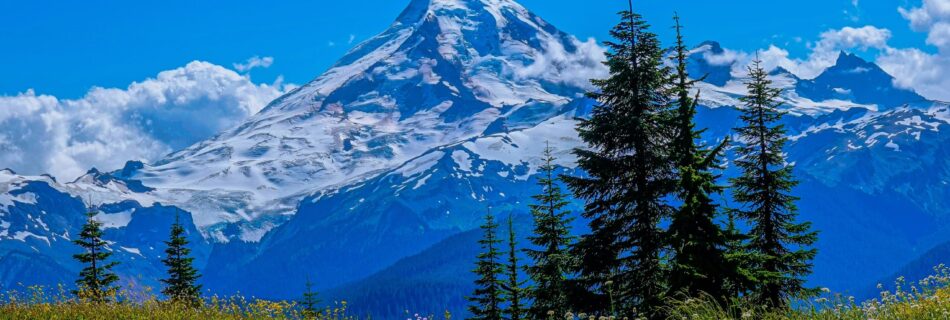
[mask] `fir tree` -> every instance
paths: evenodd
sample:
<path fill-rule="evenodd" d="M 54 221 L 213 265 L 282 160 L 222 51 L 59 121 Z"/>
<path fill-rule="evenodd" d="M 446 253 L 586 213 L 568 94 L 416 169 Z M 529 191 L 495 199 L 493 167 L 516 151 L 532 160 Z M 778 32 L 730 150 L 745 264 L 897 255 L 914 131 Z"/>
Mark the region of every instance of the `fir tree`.
<path fill-rule="evenodd" d="M 727 210 L 727 222 L 724 231 L 726 235 L 726 256 L 727 263 L 734 271 L 726 278 L 725 290 L 730 298 L 737 298 L 743 296 L 752 286 L 753 282 L 753 276 L 750 270 L 753 264 L 753 255 L 747 250 L 746 241 L 750 238 L 737 227 L 736 210 Z"/>
<path fill-rule="evenodd" d="M 112 253 L 106 250 L 107 242 L 103 240 L 102 223 L 94 219 L 96 212 L 89 212 L 87 216 L 87 220 L 80 233 L 78 238 L 72 242 L 83 248 L 84 252 L 73 256 L 76 260 L 85 265 L 79 274 L 79 278 L 76 282 L 78 289 L 73 291 L 73 294 L 97 303 L 108 302 L 115 294 L 118 288 L 112 285 L 118 280 L 118 276 L 111 269 L 119 263 L 106 261 Z"/>
<path fill-rule="evenodd" d="M 540 168 L 540 177 L 537 184 L 542 188 L 541 193 L 532 197 L 537 203 L 529 205 L 534 219 L 534 234 L 527 239 L 538 249 L 528 249 L 524 250 L 533 263 L 525 269 L 535 285 L 530 289 L 530 296 L 533 301 L 529 311 L 531 318 L 536 319 L 542 319 L 547 318 L 547 311 L 554 311 L 556 315 L 561 315 L 568 311 L 569 302 L 568 297 L 568 281 L 567 277 L 572 267 L 572 258 L 568 250 L 573 240 L 570 234 L 569 224 L 572 220 L 563 209 L 568 204 L 567 195 L 563 193 L 557 183 L 554 161 L 553 150 L 549 145 L 544 150 L 544 163 Z"/>
<path fill-rule="evenodd" d="M 161 292 L 174 301 L 190 303 L 197 303 L 200 298 L 200 292 L 201 286 L 196 283 L 200 276 L 197 271 L 193 266 L 193 257 L 190 256 L 191 250 L 187 247 L 189 243 L 185 236 L 185 230 L 180 221 L 179 215 L 176 210 L 175 222 L 171 227 L 169 240 L 165 241 L 167 248 L 165 249 L 166 257 L 161 261 L 168 267 L 168 278 L 160 280 L 165 286 Z"/>
<path fill-rule="evenodd" d="M 737 212 L 752 225 L 747 249 L 754 255 L 754 268 L 751 273 L 756 281 L 753 296 L 766 305 L 778 308 L 786 306 L 786 298 L 809 291 L 804 288 L 804 277 L 811 272 L 812 263 L 817 250 L 809 248 L 816 240 L 817 234 L 810 230 L 810 223 L 796 223 L 797 209 L 794 202 L 798 199 L 789 193 L 798 182 L 792 177 L 792 166 L 786 163 L 783 153 L 783 148 L 787 140 L 784 127 L 776 123 L 783 115 L 778 109 L 781 90 L 773 87 L 759 61 L 749 67 L 748 95 L 740 99 L 746 105 L 740 118 L 745 125 L 735 129 L 742 143 L 737 150 L 738 158 L 735 162 L 742 174 L 732 180 L 735 200 L 744 206 Z"/>
<path fill-rule="evenodd" d="M 525 295 L 524 281 L 519 280 L 518 274 L 520 270 L 519 261 L 517 255 L 517 242 L 514 227 L 513 218 L 509 215 L 508 222 L 508 229 L 509 237 L 508 241 L 509 251 L 508 263 L 506 273 L 507 271 L 508 280 L 503 287 L 508 305 L 504 312 L 508 320 L 520 320 L 525 318 L 525 307 L 523 303 L 523 299 Z"/>
<path fill-rule="evenodd" d="M 476 288 L 472 296 L 468 298 L 472 303 L 468 309 L 473 316 L 469 319 L 486 320 L 502 320 L 503 289 L 499 278 L 504 272 L 498 249 L 500 241 L 497 236 L 497 224 L 490 210 L 485 217 L 485 222 L 481 227 L 484 233 L 483 237 L 479 242 L 483 251 L 478 256 L 474 272 L 477 276 L 475 283 Z"/>
<path fill-rule="evenodd" d="M 611 73 L 608 79 L 591 81 L 599 90 L 588 95 L 598 101 L 589 119 L 581 119 L 577 129 L 587 148 L 575 149 L 579 165 L 589 176 L 565 178 L 574 195 L 586 201 L 584 215 L 589 221 L 591 232 L 580 239 L 573 249 L 579 260 L 579 283 L 588 288 L 592 294 L 579 301 L 592 311 L 612 309 L 627 312 L 635 308 L 650 319 L 662 318 L 666 277 L 661 253 L 664 248 L 663 230 L 658 227 L 661 219 L 669 216 L 672 210 L 666 200 L 676 183 L 668 148 L 673 136 L 669 95 L 672 82 L 672 71 L 663 65 L 663 52 L 655 35 L 649 32 L 647 23 L 636 13 L 622 11 L 623 21 L 610 32 L 617 42 L 605 42 L 609 52 L 605 63 Z M 608 289 L 605 284 L 612 281 Z"/>
<path fill-rule="evenodd" d="M 318 304 L 321 302 L 318 298 L 318 293 L 313 290 L 313 284 L 308 276 L 306 280 L 304 293 L 302 299 L 300 303 L 303 308 L 303 312 L 308 316 L 313 317 L 317 315 L 318 311 Z"/>
<path fill-rule="evenodd" d="M 715 219 L 720 212 L 710 195 L 722 192 L 723 187 L 716 183 L 718 176 L 712 173 L 712 169 L 719 169 L 717 162 L 722 150 L 726 144 L 727 139 L 711 149 L 697 143 L 703 130 L 696 130 L 694 121 L 697 100 L 691 97 L 691 91 L 696 80 L 690 80 L 687 69 L 688 50 L 684 43 L 678 16 L 674 17 L 677 42 L 674 55 L 676 63 L 676 83 L 674 89 L 678 106 L 675 121 L 677 135 L 672 145 L 679 178 L 676 194 L 683 204 L 673 213 L 667 236 L 673 254 L 670 262 L 669 289 L 671 294 L 695 297 L 705 293 L 722 301 L 727 294 L 725 290 L 725 281 L 734 270 L 727 262 L 725 248 L 728 240 L 725 233 Z"/>

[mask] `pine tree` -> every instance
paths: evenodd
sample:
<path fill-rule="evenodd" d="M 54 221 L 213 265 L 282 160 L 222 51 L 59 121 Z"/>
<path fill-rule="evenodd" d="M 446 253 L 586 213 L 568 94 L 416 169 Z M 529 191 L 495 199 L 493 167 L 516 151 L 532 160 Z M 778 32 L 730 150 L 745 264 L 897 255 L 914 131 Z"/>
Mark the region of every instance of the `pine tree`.
<path fill-rule="evenodd" d="M 518 253 L 516 236 L 514 228 L 513 218 L 509 215 L 508 222 L 508 228 L 509 238 L 508 240 L 509 252 L 507 271 L 508 280 L 503 286 L 508 305 L 504 312 L 507 320 L 520 320 L 525 318 L 525 307 L 523 303 L 523 299 L 525 295 L 524 281 L 519 280 L 518 274 L 520 270 L 519 261 L 517 254 Z"/>
<path fill-rule="evenodd" d="M 573 150 L 578 157 L 578 166 L 587 173 L 588 177 L 570 177 L 565 180 L 577 198 L 586 200 L 584 215 L 589 221 L 591 232 L 580 239 L 572 250 L 579 260 L 579 282 L 592 293 L 581 302 L 587 307 L 599 310 L 621 310 L 627 312 L 635 308 L 648 318 L 662 318 L 665 298 L 665 272 L 661 253 L 664 248 L 663 230 L 658 227 L 661 219 L 670 215 L 672 209 L 666 199 L 676 184 L 672 161 L 667 150 L 673 136 L 669 95 L 673 72 L 663 64 L 663 52 L 655 35 L 647 31 L 648 26 L 637 13 L 622 12 L 623 21 L 610 32 L 617 42 L 604 42 L 609 49 L 606 64 L 610 71 L 609 79 L 591 81 L 599 90 L 588 95 L 598 101 L 589 119 L 581 119 L 577 129 L 587 147 Z"/>
<path fill-rule="evenodd" d="M 484 251 L 478 255 L 474 272 L 477 276 L 475 283 L 476 288 L 472 296 L 468 298 L 472 304 L 467 308 L 472 315 L 471 320 L 502 320 L 502 310 L 501 306 L 504 302 L 503 289 L 499 278 L 504 272 L 500 259 L 498 248 L 500 241 L 497 236 L 497 224 L 490 210 L 485 217 L 485 223 L 481 227 L 484 233 L 483 238 L 478 241 Z"/>
<path fill-rule="evenodd" d="M 782 112 L 777 109 L 781 90 L 773 87 L 759 61 L 749 67 L 748 95 L 740 99 L 746 105 L 740 118 L 745 125 L 735 129 L 742 143 L 737 150 L 738 158 L 735 162 L 742 174 L 732 180 L 734 199 L 744 206 L 737 212 L 751 224 L 748 249 L 755 257 L 753 275 L 757 282 L 752 295 L 762 303 L 775 308 L 786 307 L 786 298 L 809 291 L 804 288 L 804 277 L 811 272 L 812 262 L 817 250 L 808 248 L 816 241 L 817 234 L 811 230 L 810 223 L 796 223 L 797 209 L 794 202 L 798 199 L 789 192 L 798 183 L 792 176 L 792 166 L 786 163 L 783 152 L 786 139 L 784 126 L 775 123 L 781 118 Z"/>
<path fill-rule="evenodd" d="M 567 195 L 562 192 L 554 172 L 556 168 L 552 148 L 548 145 L 544 151 L 544 163 L 540 168 L 540 177 L 537 184 L 542 188 L 541 193 L 532 197 L 537 203 L 529 205 L 534 219 L 534 233 L 528 239 L 538 249 L 528 249 L 524 250 L 533 263 L 525 268 L 535 285 L 530 289 L 530 296 L 533 301 L 529 313 L 532 319 L 547 319 L 547 311 L 553 311 L 558 315 L 564 315 L 569 305 L 567 276 L 572 268 L 572 258 L 568 250 L 573 240 L 570 231 L 569 224 L 572 220 L 563 209 L 568 204 Z"/>
<path fill-rule="evenodd" d="M 727 264 L 734 270 L 726 280 L 725 286 L 725 290 L 730 298 L 738 298 L 744 295 L 751 287 L 754 282 L 752 273 L 750 271 L 753 264 L 753 256 L 747 249 L 746 241 L 750 238 L 737 227 L 736 210 L 727 210 L 727 222 L 724 231 L 727 240 L 725 249 Z"/>
<path fill-rule="evenodd" d="M 673 254 L 670 260 L 669 290 L 671 294 L 695 297 L 705 293 L 723 301 L 726 296 L 725 283 L 734 271 L 727 262 L 725 248 L 728 240 L 725 233 L 715 219 L 720 212 L 710 195 L 722 192 L 724 188 L 716 183 L 718 176 L 712 173 L 712 169 L 718 169 L 718 158 L 727 142 L 727 139 L 711 149 L 697 143 L 703 130 L 696 130 L 694 120 L 698 100 L 691 97 L 691 91 L 696 80 L 690 80 L 687 70 L 688 50 L 684 43 L 678 15 L 675 19 L 676 38 L 675 55 L 677 77 L 674 91 L 677 97 L 678 108 L 675 119 L 677 134 L 672 146 L 677 165 L 678 176 L 677 195 L 683 204 L 673 213 L 667 236 Z"/>
<path fill-rule="evenodd" d="M 165 249 L 166 257 L 161 261 L 168 267 L 168 278 L 160 280 L 165 286 L 161 292 L 174 301 L 189 303 L 197 303 L 200 298 L 200 292 L 201 286 L 196 283 L 200 276 L 197 271 L 193 266 L 193 262 L 194 258 L 190 256 L 191 251 L 187 246 L 189 243 L 185 236 L 185 230 L 183 226 L 180 222 L 180 217 L 176 211 L 175 221 L 171 228 L 169 240 L 164 242 L 168 248 Z"/>
<path fill-rule="evenodd" d="M 304 293 L 302 299 L 300 303 L 303 308 L 305 315 L 313 317 L 317 315 L 318 311 L 318 304 L 321 302 L 318 298 L 318 293 L 313 290 L 313 284 L 308 276 L 306 280 Z"/>
<path fill-rule="evenodd" d="M 84 253 L 74 254 L 74 258 L 85 266 L 79 274 L 80 278 L 76 282 L 78 289 L 72 293 L 83 298 L 87 298 L 96 303 L 109 302 L 118 290 L 113 284 L 118 281 L 118 276 L 111 270 L 119 263 L 115 262 L 106 262 L 112 253 L 106 250 L 107 242 L 103 240 L 102 223 L 94 219 L 96 212 L 89 212 L 87 216 L 87 220 L 80 233 L 78 239 L 72 241 L 84 249 Z"/>

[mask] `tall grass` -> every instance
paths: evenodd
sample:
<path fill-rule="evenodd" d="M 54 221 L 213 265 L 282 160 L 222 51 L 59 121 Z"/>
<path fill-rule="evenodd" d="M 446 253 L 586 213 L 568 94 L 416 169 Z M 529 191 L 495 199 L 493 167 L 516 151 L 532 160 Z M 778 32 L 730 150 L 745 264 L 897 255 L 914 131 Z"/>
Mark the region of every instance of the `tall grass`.
<path fill-rule="evenodd" d="M 109 303 L 97 303 L 70 294 L 62 287 L 51 289 L 33 286 L 0 294 L 0 320 L 13 319 L 263 319 L 292 319 L 347 320 L 372 319 L 369 315 L 358 316 L 348 314 L 346 301 L 332 303 L 317 312 L 307 312 L 293 301 L 275 301 L 237 296 L 227 297 L 213 296 L 198 304 L 186 304 L 161 301 L 147 289 L 142 290 L 126 289 L 116 294 Z M 726 306 L 720 305 L 708 297 L 691 298 L 672 302 L 669 307 L 670 319 L 718 320 L 723 319 L 747 320 L 754 319 L 773 320 L 826 319 L 859 320 L 950 319 L 950 268 L 941 265 L 934 268 L 934 274 L 909 285 L 902 277 L 896 280 L 894 290 L 885 290 L 879 284 L 880 296 L 860 303 L 852 297 L 832 293 L 825 288 L 819 297 L 795 302 L 793 308 L 782 310 L 770 310 L 741 298 Z M 558 315 L 551 313 L 548 320 L 637 320 L 635 312 L 631 318 L 569 313 Z M 412 314 L 406 311 L 406 320 L 451 320 L 452 314 L 446 313 L 440 316 Z"/>
<path fill-rule="evenodd" d="M 884 290 L 883 286 L 879 285 L 880 293 L 878 298 L 856 303 L 854 297 L 833 294 L 827 289 L 822 289 L 822 295 L 814 299 L 797 301 L 794 308 L 785 310 L 773 311 L 746 301 L 739 301 L 728 307 L 720 306 L 708 298 L 690 299 L 675 302 L 671 307 L 672 319 L 735 319 L 739 320 L 752 319 L 779 320 L 822 319 L 863 320 L 870 319 L 881 320 L 930 319 L 950 319 L 950 269 L 942 264 L 934 268 L 934 274 L 909 286 L 903 278 L 897 278 L 894 291 Z"/>
<path fill-rule="evenodd" d="M 61 286 L 50 292 L 46 287 L 30 286 L 21 291 L 13 290 L 2 294 L 3 300 L 0 304 L 0 319 L 169 319 L 308 319 L 331 320 L 355 320 L 359 318 L 347 314 L 347 303 L 343 301 L 334 303 L 316 312 L 308 312 L 294 302 L 288 301 L 274 301 L 254 298 L 248 299 L 240 296 L 226 297 L 212 296 L 197 304 L 169 302 L 160 300 L 147 290 L 122 290 L 109 299 L 114 302 L 97 303 L 90 300 L 68 294 Z"/>

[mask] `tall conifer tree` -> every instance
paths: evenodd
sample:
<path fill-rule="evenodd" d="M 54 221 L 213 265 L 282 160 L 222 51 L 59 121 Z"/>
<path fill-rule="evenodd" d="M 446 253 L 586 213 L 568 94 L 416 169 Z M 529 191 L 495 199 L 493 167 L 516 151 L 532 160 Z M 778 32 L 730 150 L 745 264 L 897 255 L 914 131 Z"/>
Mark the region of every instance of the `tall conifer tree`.
<path fill-rule="evenodd" d="M 78 289 L 73 291 L 74 294 L 98 303 L 110 301 L 118 289 L 113 284 L 118 281 L 118 277 L 111 269 L 119 263 L 107 261 L 112 253 L 106 249 L 107 243 L 103 238 L 102 223 L 94 219 L 97 212 L 93 211 L 87 214 L 87 220 L 80 233 L 78 239 L 72 241 L 85 251 L 74 255 L 75 259 L 85 265 L 79 274 L 79 278 L 76 282 Z"/>
<path fill-rule="evenodd" d="M 592 81 L 598 90 L 589 95 L 598 102 L 589 118 L 580 120 L 577 130 L 586 147 L 575 149 L 579 165 L 589 176 L 565 178 L 574 195 L 586 202 L 584 215 L 589 221 L 591 232 L 580 239 L 573 249 L 579 259 L 580 284 L 587 287 L 593 295 L 580 302 L 588 308 L 606 311 L 611 303 L 616 309 L 627 313 L 635 308 L 650 319 L 662 318 L 666 278 L 661 253 L 664 248 L 663 230 L 658 227 L 661 219 L 669 216 L 672 209 L 665 199 L 673 192 L 676 181 L 668 146 L 673 136 L 669 95 L 673 78 L 671 70 L 663 64 L 663 52 L 655 35 L 647 30 L 649 25 L 638 14 L 627 11 L 621 13 L 623 21 L 610 31 L 615 41 L 604 42 L 608 49 L 606 65 L 611 73 L 608 79 Z M 607 281 L 612 281 L 608 292 Z"/>
<path fill-rule="evenodd" d="M 783 114 L 778 109 L 781 89 L 773 88 L 767 74 L 757 59 L 749 68 L 748 95 L 740 99 L 745 105 L 741 118 L 744 124 L 736 130 L 741 143 L 737 151 L 738 157 L 735 162 L 742 174 L 731 181 L 734 187 L 733 195 L 736 201 L 743 205 L 739 210 L 740 215 L 749 221 L 751 228 L 748 250 L 755 256 L 753 275 L 757 282 L 753 295 L 760 301 L 772 307 L 785 307 L 787 297 L 808 291 L 804 286 L 804 277 L 810 273 L 812 268 L 811 262 L 817 251 L 810 247 L 816 240 L 817 234 L 811 230 L 810 223 L 796 223 L 797 209 L 794 203 L 797 199 L 790 191 L 797 183 L 792 174 L 792 166 L 787 164 L 782 151 L 787 140 L 784 127 L 776 123 Z"/>
<path fill-rule="evenodd" d="M 517 254 L 518 253 L 516 236 L 514 226 L 513 218 L 509 215 L 508 222 L 508 235 L 509 233 L 508 244 L 509 250 L 508 263 L 506 272 L 508 277 L 507 281 L 503 286 L 508 304 L 504 311 L 507 320 L 520 320 L 525 318 L 525 313 L 524 298 L 526 290 L 524 287 L 525 282 L 519 279 L 520 266 Z"/>
<path fill-rule="evenodd" d="M 302 299 L 300 303 L 306 316 L 311 317 L 315 317 L 318 312 L 318 307 L 317 305 L 321 302 L 318 298 L 318 294 L 313 288 L 313 284 L 308 276 L 305 283 L 305 290 Z"/>
<path fill-rule="evenodd" d="M 485 223 L 480 227 L 483 231 L 483 238 L 479 240 L 483 252 L 478 255 L 474 272 L 477 277 L 475 284 L 476 288 L 472 296 L 468 298 L 472 304 L 467 308 L 473 316 L 469 319 L 478 320 L 502 320 L 502 304 L 504 300 L 502 285 L 499 278 L 504 272 L 498 249 L 500 241 L 497 235 L 497 224 L 490 210 L 485 217 Z"/>
<path fill-rule="evenodd" d="M 165 241 L 166 249 L 165 248 L 166 257 L 162 261 L 168 269 L 168 278 L 159 280 L 165 285 L 162 291 L 169 299 L 179 302 L 192 303 L 197 303 L 200 298 L 200 292 L 201 286 L 196 283 L 200 276 L 197 271 L 193 266 L 193 262 L 194 258 L 190 256 L 191 251 L 188 247 L 189 242 L 185 236 L 185 230 L 180 221 L 180 216 L 176 210 L 175 221 L 171 227 L 169 240 Z"/>
<path fill-rule="evenodd" d="M 536 203 L 529 205 L 534 219 L 534 234 L 528 238 L 535 247 L 524 250 L 533 263 L 525 268 L 527 273 L 534 283 L 530 290 L 532 302 L 529 312 L 532 319 L 547 319 L 547 311 L 553 311 L 558 315 L 564 315 L 569 306 L 568 293 L 568 276 L 573 266 L 573 260 L 568 250 L 573 240 L 569 226 L 572 220 L 563 208 L 569 204 L 567 197 L 558 185 L 555 170 L 553 149 L 548 145 L 544 151 L 544 163 L 540 168 L 540 176 L 538 183 L 542 191 L 533 197 Z"/>
<path fill-rule="evenodd" d="M 676 194 L 682 203 L 673 214 L 667 236 L 672 252 L 669 281 L 671 294 L 695 297 L 705 293 L 722 301 L 726 298 L 725 283 L 735 268 L 730 268 L 725 257 L 727 240 L 726 234 L 715 220 L 720 211 L 714 202 L 710 195 L 722 192 L 723 188 L 715 182 L 718 176 L 710 171 L 718 168 L 718 158 L 727 141 L 723 141 L 711 149 L 697 143 L 703 130 L 696 130 L 694 122 L 697 100 L 691 97 L 693 85 L 697 80 L 691 80 L 687 71 L 688 50 L 684 42 L 679 17 L 675 16 L 676 44 L 674 52 L 676 65 L 676 83 L 674 89 L 678 105 L 675 121 L 677 135 L 673 143 L 673 150 L 679 178 Z"/>

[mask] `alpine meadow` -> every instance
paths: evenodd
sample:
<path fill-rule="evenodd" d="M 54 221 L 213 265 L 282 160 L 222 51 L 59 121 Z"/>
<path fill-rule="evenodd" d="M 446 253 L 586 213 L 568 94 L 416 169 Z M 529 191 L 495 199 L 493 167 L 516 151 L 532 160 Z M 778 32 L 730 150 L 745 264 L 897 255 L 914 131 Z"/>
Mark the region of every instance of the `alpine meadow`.
<path fill-rule="evenodd" d="M 950 319 L 950 41 L 950 0 L 864 1 L 739 1 L 399 0 L 196 3 L 176 0 L 159 3 L 38 3 L 14 1 L 0 3 L 0 61 L 0 169 L 0 242 L 0 319 L 393 319 L 397 320 Z"/>

